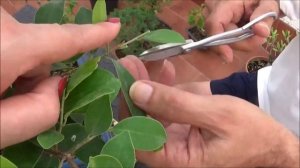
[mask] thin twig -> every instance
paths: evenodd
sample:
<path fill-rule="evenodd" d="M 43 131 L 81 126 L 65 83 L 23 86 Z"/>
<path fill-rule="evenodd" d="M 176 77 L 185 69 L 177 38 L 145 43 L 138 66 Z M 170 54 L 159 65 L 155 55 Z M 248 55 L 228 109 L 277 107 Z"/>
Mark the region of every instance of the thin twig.
<path fill-rule="evenodd" d="M 62 168 L 63 164 L 65 160 L 65 157 L 63 157 L 60 161 L 58 167 L 58 168 Z"/>
<path fill-rule="evenodd" d="M 60 117 L 59 126 L 59 130 L 58 130 L 60 134 L 64 125 L 63 124 L 64 116 L 63 118 L 64 112 L 64 103 L 65 99 L 66 89 L 64 89 L 61 101 Z"/>
<path fill-rule="evenodd" d="M 135 41 L 140 39 L 146 35 L 146 34 L 150 33 L 150 30 L 149 30 L 144 33 L 128 41 L 124 43 L 119 44 L 116 48 L 117 49 L 121 49 L 125 47 L 127 45 Z"/>
<path fill-rule="evenodd" d="M 74 146 L 74 147 L 70 149 L 68 153 L 74 154 L 72 153 L 74 153 L 83 146 L 90 142 L 92 140 L 96 137 L 98 136 L 87 136 L 86 138 L 79 143 Z"/>

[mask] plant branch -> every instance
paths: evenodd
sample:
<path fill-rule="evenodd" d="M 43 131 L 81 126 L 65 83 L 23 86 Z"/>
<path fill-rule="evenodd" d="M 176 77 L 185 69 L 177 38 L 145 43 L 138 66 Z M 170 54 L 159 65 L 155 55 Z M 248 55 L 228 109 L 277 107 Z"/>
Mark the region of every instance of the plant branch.
<path fill-rule="evenodd" d="M 59 162 L 58 168 L 62 168 L 63 164 L 65 160 L 65 157 L 63 157 Z"/>
<path fill-rule="evenodd" d="M 79 143 L 74 146 L 74 147 L 69 150 L 70 151 L 66 153 L 69 153 L 73 154 L 74 153 L 83 146 L 90 142 L 92 140 L 98 136 L 87 136 L 86 138 Z"/>
<path fill-rule="evenodd" d="M 150 33 L 150 30 L 149 30 L 145 32 L 144 33 L 139 35 L 140 36 L 137 36 L 134 38 L 124 43 L 119 44 L 116 48 L 117 49 L 122 49 L 126 46 L 133 42 L 138 40 L 145 36 L 146 34 Z"/>
<path fill-rule="evenodd" d="M 79 167 L 74 161 L 74 157 L 70 154 L 68 154 L 66 158 L 66 159 L 69 164 L 71 168 L 79 168 Z"/>
<path fill-rule="evenodd" d="M 60 117 L 59 126 L 59 130 L 58 130 L 60 134 L 64 125 L 63 123 L 64 117 L 64 105 L 65 97 L 66 89 L 64 89 L 61 102 Z"/>

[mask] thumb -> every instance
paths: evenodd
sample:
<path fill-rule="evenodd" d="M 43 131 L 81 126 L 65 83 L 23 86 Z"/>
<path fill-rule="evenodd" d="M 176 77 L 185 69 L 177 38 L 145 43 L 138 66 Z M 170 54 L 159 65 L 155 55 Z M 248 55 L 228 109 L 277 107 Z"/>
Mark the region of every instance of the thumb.
<path fill-rule="evenodd" d="M 260 1 L 259 5 L 253 12 L 250 18 L 250 20 L 252 20 L 266 13 L 270 12 L 274 12 L 279 13 L 279 6 L 277 1 L 275 0 L 272 0 L 268 1 Z M 256 35 L 257 35 L 264 38 L 268 37 L 270 33 L 271 27 L 275 19 L 273 18 L 268 18 L 258 23 L 255 25 L 254 25 L 253 29 Z"/>
<path fill-rule="evenodd" d="M 27 140 L 50 128 L 56 124 L 59 116 L 59 106 L 60 108 L 58 93 L 58 84 L 61 78 L 59 77 L 52 77 L 43 81 L 36 86 L 30 93 L 14 96 L 4 100 L 1 100 L 1 149 L 8 146 Z"/>
<path fill-rule="evenodd" d="M 210 131 L 220 135 L 220 134 L 225 132 L 225 127 L 219 123 L 233 123 L 231 120 L 232 107 L 229 107 L 228 104 L 233 104 L 231 99 L 224 96 L 201 96 L 194 94 L 172 87 L 167 86 L 153 82 L 147 81 L 139 81 L 134 83 L 130 89 L 130 95 L 135 104 L 137 105 L 148 113 L 153 117 L 172 122 L 183 124 L 190 124 L 198 127 L 205 128 Z"/>

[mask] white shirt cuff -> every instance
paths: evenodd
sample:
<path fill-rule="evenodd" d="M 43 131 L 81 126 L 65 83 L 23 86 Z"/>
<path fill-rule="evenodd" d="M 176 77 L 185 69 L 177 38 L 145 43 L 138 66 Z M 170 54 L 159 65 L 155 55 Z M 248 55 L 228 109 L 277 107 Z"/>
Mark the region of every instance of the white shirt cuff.
<path fill-rule="evenodd" d="M 272 67 L 273 66 L 269 66 L 264 68 L 263 68 L 258 71 L 257 82 L 258 97 L 259 107 L 264 110 L 264 111 L 270 115 L 270 107 L 268 91 L 268 82 L 270 74 Z"/>

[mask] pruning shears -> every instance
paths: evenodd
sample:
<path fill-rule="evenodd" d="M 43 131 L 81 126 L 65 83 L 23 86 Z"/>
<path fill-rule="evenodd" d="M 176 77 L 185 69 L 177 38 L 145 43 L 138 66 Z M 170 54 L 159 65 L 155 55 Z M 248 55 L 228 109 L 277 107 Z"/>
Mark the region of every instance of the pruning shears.
<path fill-rule="evenodd" d="M 252 29 L 252 26 L 261 21 L 269 17 L 272 17 L 277 18 L 277 13 L 275 12 L 269 12 L 258 17 L 248 23 L 242 27 L 222 33 L 211 36 L 206 38 L 199 41 L 194 42 L 190 40 L 188 40 L 184 43 L 169 43 L 157 46 L 145 51 L 141 54 L 139 58 L 142 60 L 147 61 L 154 61 L 164 59 L 166 59 L 170 57 L 180 55 L 185 53 L 194 49 L 204 49 L 208 47 L 214 46 L 234 43 L 251 37 L 255 35 Z"/>

